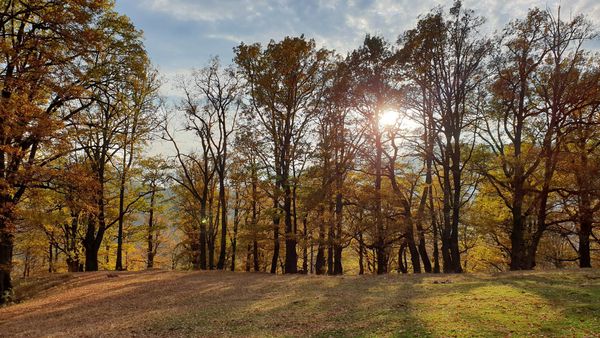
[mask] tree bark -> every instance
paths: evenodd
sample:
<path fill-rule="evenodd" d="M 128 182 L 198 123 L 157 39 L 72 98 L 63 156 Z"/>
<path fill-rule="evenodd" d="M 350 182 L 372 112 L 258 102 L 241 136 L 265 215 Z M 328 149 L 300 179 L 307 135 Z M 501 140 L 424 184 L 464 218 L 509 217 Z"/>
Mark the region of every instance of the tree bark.
<path fill-rule="evenodd" d="M 117 251 L 115 269 L 117 271 L 123 270 L 122 259 L 123 234 L 124 218 L 124 206 L 125 194 L 126 172 L 126 168 L 125 159 L 126 155 L 124 151 L 123 164 L 119 187 L 119 208 L 118 221 L 117 244 Z"/>
<path fill-rule="evenodd" d="M 275 214 L 273 218 L 273 254 L 271 264 L 270 273 L 275 274 L 277 271 L 277 267 L 279 256 L 280 247 L 279 238 L 279 229 L 280 217 L 278 213 L 279 211 L 277 198 L 274 198 L 274 208 Z"/>
<path fill-rule="evenodd" d="M 0 219 L 0 304 L 4 304 L 6 300 L 4 296 L 8 294 L 12 291 L 11 274 L 12 265 L 13 245 L 14 237 L 7 227 L 9 227 L 8 223 L 11 215 L 6 212 L 2 212 Z M 7 208 L 6 203 L 2 203 L 0 207 L 4 209 Z"/>
<path fill-rule="evenodd" d="M 234 213 L 234 219 L 233 236 L 231 246 L 232 251 L 231 264 L 231 271 L 235 271 L 236 255 L 237 243 L 237 239 L 239 220 L 239 192 L 236 188 L 235 199 L 236 199 Z"/>
<path fill-rule="evenodd" d="M 343 197 L 341 192 L 342 186 L 341 178 L 341 174 L 336 173 L 336 186 L 337 194 L 336 192 L 335 213 L 334 217 L 335 219 L 335 228 L 333 232 L 333 248 L 334 246 L 333 255 L 334 255 L 333 260 L 334 267 L 333 272 L 334 275 L 343 275 L 342 254 L 343 249 L 342 242 L 342 236 L 343 214 Z"/>
<path fill-rule="evenodd" d="M 308 215 L 305 214 L 302 221 L 303 225 L 303 260 L 302 269 L 304 274 L 308 274 L 308 246 L 309 238 L 308 240 L 307 221 Z"/>
<path fill-rule="evenodd" d="M 285 229 L 286 233 L 285 238 L 285 251 L 286 255 L 285 260 L 285 269 L 284 273 L 289 274 L 297 273 L 297 256 L 296 247 L 297 243 L 296 239 L 296 235 L 294 232 L 292 218 L 292 212 L 291 208 L 292 202 L 291 190 L 288 182 L 285 183 L 284 190 L 284 213 Z"/>
<path fill-rule="evenodd" d="M 150 269 L 154 267 L 154 223 L 155 191 L 152 191 L 150 198 L 150 205 L 148 222 L 147 237 L 147 269 Z"/>
<path fill-rule="evenodd" d="M 325 251 L 325 247 L 324 249 L 326 239 L 325 238 L 325 212 L 322 207 L 320 211 L 321 217 L 319 221 L 319 228 L 317 248 L 317 254 L 315 262 L 315 274 L 320 275 L 325 274 L 326 270 Z"/>
<path fill-rule="evenodd" d="M 252 248 L 252 243 L 248 243 L 247 247 L 246 256 L 245 272 L 250 272 L 251 270 L 251 266 Z"/>
<path fill-rule="evenodd" d="M 254 239 L 253 243 L 253 267 L 255 272 L 261 271 L 260 270 L 259 261 L 259 259 L 258 241 Z"/>
<path fill-rule="evenodd" d="M 358 242 L 359 240 L 359 275 L 363 275 L 364 273 L 364 256 L 365 248 L 364 244 L 363 235 L 362 231 L 360 231 L 358 237 L 359 237 Z"/>
<path fill-rule="evenodd" d="M 226 249 L 227 227 L 227 203 L 225 191 L 225 184 L 224 180 L 225 173 L 218 172 L 219 180 L 219 200 L 221 215 L 220 214 L 221 224 L 221 229 L 220 252 L 219 257 L 217 265 L 217 269 L 222 270 L 225 268 Z"/>

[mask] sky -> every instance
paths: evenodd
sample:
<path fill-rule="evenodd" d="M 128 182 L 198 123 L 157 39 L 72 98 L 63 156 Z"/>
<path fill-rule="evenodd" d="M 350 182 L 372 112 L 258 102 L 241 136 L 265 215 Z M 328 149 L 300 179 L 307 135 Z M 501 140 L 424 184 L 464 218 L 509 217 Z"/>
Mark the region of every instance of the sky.
<path fill-rule="evenodd" d="M 154 66 L 160 71 L 162 78 L 161 94 L 176 103 L 181 95 L 174 85 L 177 76 L 191 73 L 191 69 L 204 67 L 212 56 L 219 56 L 224 64 L 231 63 L 233 56 L 233 48 L 243 42 L 248 44 L 258 42 L 266 45 L 271 39 L 279 40 L 287 36 L 298 36 L 302 34 L 309 38 L 314 38 L 319 47 L 334 49 L 342 55 L 360 46 L 366 34 L 380 35 L 393 43 L 402 32 L 415 26 L 419 16 L 440 5 L 447 9 L 453 4 L 451 0 L 241 0 L 116 0 L 116 11 L 130 17 L 136 27 L 144 31 L 144 43 Z M 463 0 L 464 7 L 475 10 L 476 14 L 487 18 L 486 29 L 488 33 L 499 30 L 512 19 L 525 17 L 528 9 L 534 7 L 546 8 L 556 12 L 561 5 L 561 17 L 565 18 L 584 13 L 600 27 L 600 0 Z M 193 137 L 185 133 L 178 132 L 175 137 L 185 150 L 197 147 Z M 151 153 L 172 153 L 171 145 L 155 140 L 151 147 Z M 593 43 L 595 49 L 600 50 L 600 40 Z"/>
<path fill-rule="evenodd" d="M 145 45 L 154 64 L 168 81 L 178 74 L 187 73 L 190 69 L 204 67 L 211 56 L 219 56 L 224 63 L 232 62 L 233 48 L 241 42 L 250 43 L 259 42 L 266 44 L 271 39 L 280 39 L 286 36 L 296 36 L 302 34 L 315 40 L 319 46 L 333 49 L 343 54 L 359 46 L 367 33 L 381 35 L 393 42 L 402 32 L 413 27 L 419 16 L 440 5 L 450 7 L 453 1 L 425 0 L 210 0 L 116 0 L 117 11 L 130 17 L 137 28 L 144 31 Z M 530 7 L 547 8 L 555 12 L 561 5 L 561 16 L 565 18 L 581 13 L 586 14 L 600 26 L 600 0 L 463 0 L 464 6 L 487 18 L 486 28 L 491 32 L 502 27 L 513 18 L 522 18 Z M 162 88 L 164 95 L 177 96 L 174 87 L 167 85 Z M 593 44 L 600 48 L 599 42 Z"/>

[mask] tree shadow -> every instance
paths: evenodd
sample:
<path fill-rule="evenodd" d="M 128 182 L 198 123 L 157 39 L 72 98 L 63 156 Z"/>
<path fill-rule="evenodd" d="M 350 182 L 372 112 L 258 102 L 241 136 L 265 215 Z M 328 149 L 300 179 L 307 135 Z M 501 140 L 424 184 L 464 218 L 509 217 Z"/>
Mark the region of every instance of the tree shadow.
<path fill-rule="evenodd" d="M 63 285 L 53 288 L 40 297 L 0 310 L 0 333 L 10 336 L 68 335 L 72 336 L 121 335 L 180 336 L 396 336 L 400 337 L 455 336 L 505 336 L 513 334 L 571 335 L 583 332 L 591 336 L 599 332 L 600 304 L 600 273 L 594 272 L 599 278 L 587 280 L 581 276 L 559 278 L 544 274 L 456 275 L 316 276 L 218 272 L 194 272 L 151 271 L 132 273 L 119 273 L 112 279 L 104 272 L 77 275 Z"/>
<path fill-rule="evenodd" d="M 220 294 L 225 299 L 235 298 L 237 307 L 223 313 L 221 308 L 205 309 L 198 309 L 181 316 L 171 316 L 154 325 L 155 329 L 169 328 L 185 335 L 212 335 L 221 332 L 242 336 L 314 336 L 319 337 L 344 336 L 428 336 L 427 331 L 412 314 L 410 295 L 413 291 L 412 284 L 402 278 L 386 276 L 337 276 L 333 277 L 321 276 L 272 276 L 270 282 L 260 281 L 232 290 L 232 295 Z M 214 318 L 220 318 L 224 315 L 228 320 L 219 320 L 215 323 Z M 212 321 L 213 326 L 209 327 L 201 324 Z"/>

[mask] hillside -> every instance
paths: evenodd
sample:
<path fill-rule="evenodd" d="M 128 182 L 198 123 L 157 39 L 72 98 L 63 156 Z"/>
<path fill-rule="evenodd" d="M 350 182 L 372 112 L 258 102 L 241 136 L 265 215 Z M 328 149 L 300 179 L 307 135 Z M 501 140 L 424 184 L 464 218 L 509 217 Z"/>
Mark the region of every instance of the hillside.
<path fill-rule="evenodd" d="M 511 335 L 578 336 L 600 336 L 600 270 L 570 270 L 545 272 L 505 273 L 494 275 L 409 275 L 324 277 L 318 276 L 275 276 L 267 274 L 219 272 L 183 272 L 161 271 L 109 273 L 105 272 L 73 274 L 20 282 L 18 289 L 23 294 L 38 292 L 30 299 L 0 309 L 0 336 L 132 336 L 324 336 L 507 336 Z"/>

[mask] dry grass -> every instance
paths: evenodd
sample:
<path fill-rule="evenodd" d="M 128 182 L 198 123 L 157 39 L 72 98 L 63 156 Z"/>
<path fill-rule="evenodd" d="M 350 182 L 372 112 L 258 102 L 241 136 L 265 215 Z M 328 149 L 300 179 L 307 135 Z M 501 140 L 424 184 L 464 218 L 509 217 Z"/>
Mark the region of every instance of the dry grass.
<path fill-rule="evenodd" d="M 32 299 L 0 309 L 0 336 L 203 336 L 207 337 L 222 336 L 436 336 L 600 336 L 600 270 L 491 274 L 489 275 L 355 276 L 333 277 L 307 276 L 276 276 L 265 274 L 221 272 L 184 272 L 158 271 L 109 273 L 118 277 L 109 277 L 107 272 L 55 276 L 47 280 L 30 281 L 20 286 L 28 285 L 30 294 L 40 292 Z"/>

